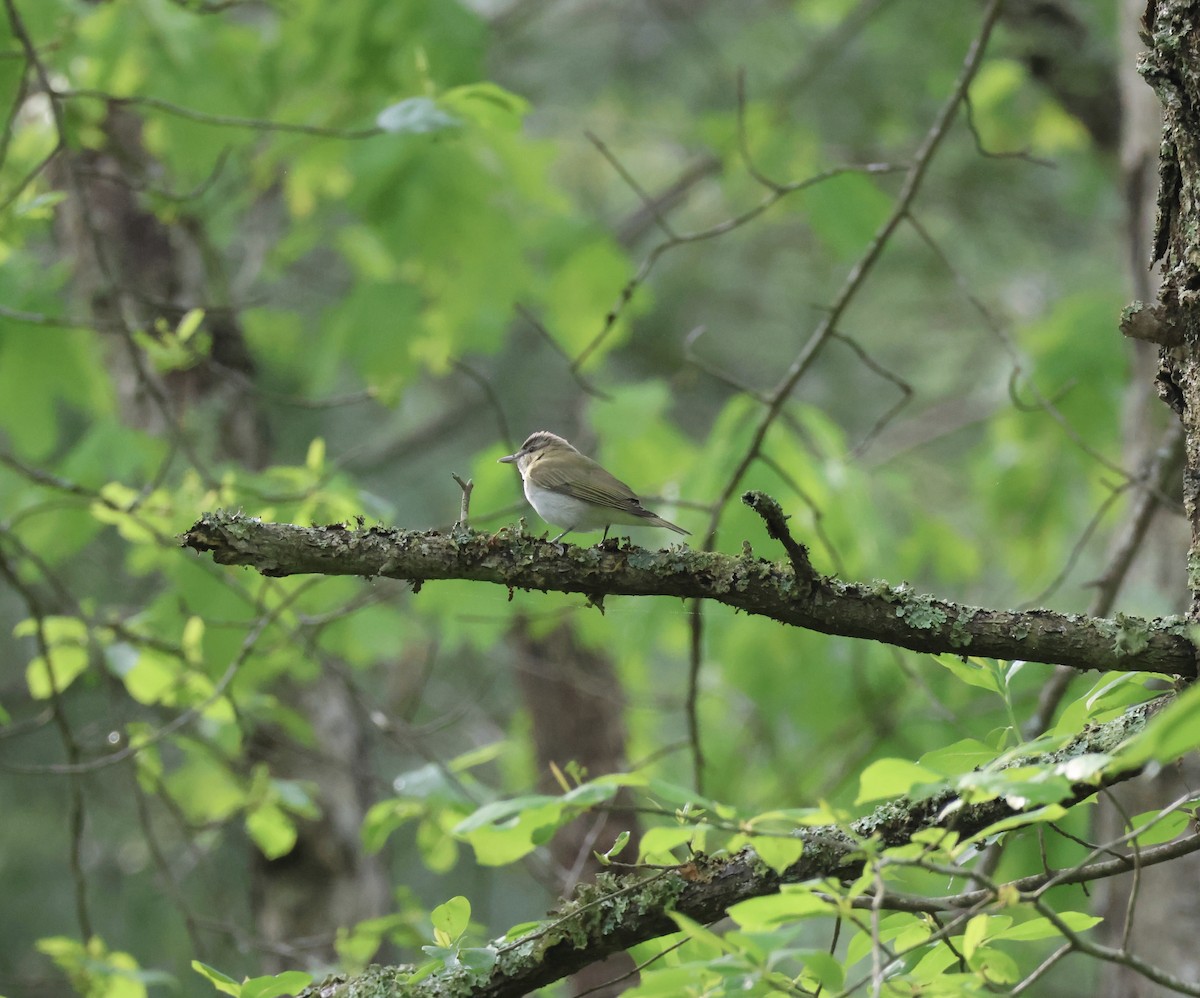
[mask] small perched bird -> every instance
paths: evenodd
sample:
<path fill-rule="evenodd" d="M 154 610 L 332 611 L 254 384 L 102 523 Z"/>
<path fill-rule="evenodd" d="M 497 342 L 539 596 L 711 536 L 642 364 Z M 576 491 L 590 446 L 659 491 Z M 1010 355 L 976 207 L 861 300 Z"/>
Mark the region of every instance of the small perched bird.
<path fill-rule="evenodd" d="M 528 437 L 517 452 L 499 459 L 500 463 L 515 463 L 522 476 L 526 498 L 541 517 L 550 524 L 564 529 L 552 542 L 557 542 L 572 530 L 587 531 L 604 528 L 604 540 L 612 524 L 644 525 L 664 527 L 684 535 L 691 533 L 643 507 L 636 493 L 596 462 L 582 454 L 566 440 L 549 431 L 538 431 Z"/>

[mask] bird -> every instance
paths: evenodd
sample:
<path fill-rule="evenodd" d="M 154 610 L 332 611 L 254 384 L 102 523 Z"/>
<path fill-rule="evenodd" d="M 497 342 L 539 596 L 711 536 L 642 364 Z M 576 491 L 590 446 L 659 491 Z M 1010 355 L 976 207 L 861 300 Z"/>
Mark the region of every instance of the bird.
<path fill-rule="evenodd" d="M 571 531 L 589 531 L 604 527 L 603 543 L 612 524 L 640 525 L 664 527 L 687 536 L 691 532 L 666 520 L 644 507 L 635 492 L 596 462 L 580 452 L 565 439 L 551 432 L 543 430 L 532 433 L 515 453 L 499 458 L 499 463 L 515 463 L 522 477 L 525 496 L 539 515 L 551 525 L 564 528 L 551 542 L 555 544 Z"/>

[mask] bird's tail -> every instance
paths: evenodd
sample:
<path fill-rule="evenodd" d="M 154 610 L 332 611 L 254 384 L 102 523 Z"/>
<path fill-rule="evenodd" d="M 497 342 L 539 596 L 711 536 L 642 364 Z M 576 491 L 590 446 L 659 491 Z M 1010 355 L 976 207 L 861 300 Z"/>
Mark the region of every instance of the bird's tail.
<path fill-rule="evenodd" d="M 667 528 L 680 534 L 686 535 L 690 535 L 691 532 L 656 515 L 653 515 L 647 520 L 648 524 Z"/>

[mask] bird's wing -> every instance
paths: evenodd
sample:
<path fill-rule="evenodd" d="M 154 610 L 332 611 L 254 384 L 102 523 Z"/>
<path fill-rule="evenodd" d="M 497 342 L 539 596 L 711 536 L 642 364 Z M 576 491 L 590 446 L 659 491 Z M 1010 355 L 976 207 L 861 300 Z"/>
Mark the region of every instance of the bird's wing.
<path fill-rule="evenodd" d="M 595 462 L 585 458 L 591 466 L 590 473 L 596 483 L 588 485 L 579 484 L 560 471 L 545 468 L 542 462 L 533 462 L 526 474 L 534 484 L 542 488 L 598 505 L 615 509 L 638 516 L 655 517 L 654 513 L 642 507 L 636 494 L 626 485 Z"/>

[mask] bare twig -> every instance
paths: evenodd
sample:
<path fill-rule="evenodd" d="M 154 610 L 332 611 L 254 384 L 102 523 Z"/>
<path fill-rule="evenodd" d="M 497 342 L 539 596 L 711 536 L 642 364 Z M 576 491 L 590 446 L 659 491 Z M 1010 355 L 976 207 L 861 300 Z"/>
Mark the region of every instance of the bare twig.
<path fill-rule="evenodd" d="M 844 333 L 834 330 L 831 334 L 831 338 L 843 343 L 850 349 L 864 366 L 897 388 L 900 393 L 900 398 L 879 416 L 864 436 L 851 452 L 851 457 L 858 458 L 864 454 L 871 444 L 887 426 L 914 398 L 914 392 L 910 384 L 874 360 L 858 342 Z"/>
<path fill-rule="evenodd" d="M 455 526 L 467 529 L 469 524 L 469 516 L 470 498 L 474 485 L 473 480 L 469 479 L 465 481 L 457 474 L 452 473 L 453 478 L 459 486 L 462 492 L 459 518 Z"/>
<path fill-rule="evenodd" d="M 685 233 L 677 233 L 668 225 L 663 226 L 668 238 L 653 247 L 635 273 L 620 290 L 617 301 L 607 314 L 598 333 L 571 362 L 571 371 L 578 371 L 611 333 L 622 313 L 638 289 L 646 280 L 659 259 L 667 252 L 681 245 L 719 237 L 752 221 L 784 197 L 848 173 L 879 174 L 897 172 L 900 168 L 888 163 L 871 163 L 863 165 L 836 167 L 797 181 L 781 184 L 758 178 L 768 189 L 768 194 L 755 206 L 706 229 Z M 661 209 L 636 181 L 611 150 L 594 136 L 593 141 L 642 200 L 648 211 L 665 219 Z"/>
<path fill-rule="evenodd" d="M 703 599 L 694 599 L 692 603 L 692 612 L 689 622 L 689 671 L 684 713 L 687 724 L 688 741 L 690 746 L 693 766 L 693 784 L 697 794 L 703 794 L 705 760 L 701 743 L 699 720 L 699 679 L 702 663 L 703 637 Z"/>
<path fill-rule="evenodd" d="M 46 90 L 55 100 L 64 101 L 78 99 L 98 100 L 113 106 L 136 106 L 149 108 L 191 121 L 214 126 L 248 129 L 258 132 L 281 132 L 347 140 L 360 140 L 384 134 L 385 130 L 377 126 L 360 129 L 348 129 L 218 114 L 200 111 L 153 96 L 119 96 L 106 91 L 87 88 L 57 90 L 47 85 Z"/>
<path fill-rule="evenodd" d="M 541 321 L 525 306 L 518 302 L 516 310 L 530 325 L 567 363 L 569 372 L 584 393 L 608 401 L 612 400 L 610 395 L 592 385 L 580 372 L 578 363 L 572 360 L 566 352 Z"/>
<path fill-rule="evenodd" d="M 1136 492 L 1137 497 L 1117 538 L 1107 567 L 1096 583 L 1095 596 L 1089 609 L 1095 616 L 1105 616 L 1111 612 L 1120 588 L 1141 548 L 1144 539 L 1155 517 L 1163 508 L 1163 498 L 1179 476 L 1184 454 L 1184 434 L 1180 424 L 1172 419 L 1142 478 L 1144 486 Z M 1037 710 L 1029 725 L 1027 734 L 1039 734 L 1047 729 L 1075 673 L 1058 667 L 1039 693 Z"/>

